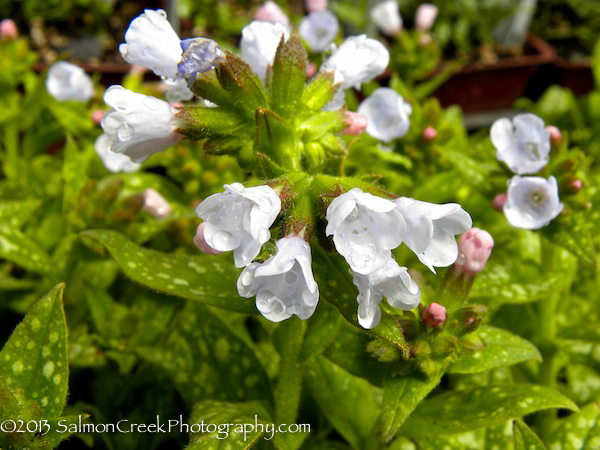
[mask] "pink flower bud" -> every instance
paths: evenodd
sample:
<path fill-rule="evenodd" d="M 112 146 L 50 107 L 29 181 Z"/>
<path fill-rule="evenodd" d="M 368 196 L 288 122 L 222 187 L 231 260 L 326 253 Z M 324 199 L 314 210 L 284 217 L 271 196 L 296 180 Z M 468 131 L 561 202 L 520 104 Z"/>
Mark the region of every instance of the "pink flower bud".
<path fill-rule="evenodd" d="M 557 146 L 560 144 L 561 140 L 561 134 L 560 130 L 556 127 L 551 125 L 547 126 L 546 125 L 546 129 L 549 131 L 552 144 L 553 144 Z"/>
<path fill-rule="evenodd" d="M 2 40 L 16 39 L 18 35 L 18 30 L 16 25 L 14 21 L 10 19 L 5 19 L 0 22 L 0 36 Z"/>
<path fill-rule="evenodd" d="M 424 47 L 432 43 L 432 39 L 430 35 L 426 33 L 424 34 L 422 34 L 419 39 L 419 45 L 422 47 Z"/>
<path fill-rule="evenodd" d="M 493 206 L 497 211 L 502 212 L 505 204 L 507 200 L 507 193 L 499 193 L 501 194 L 497 194 L 492 203 Z"/>
<path fill-rule="evenodd" d="M 315 63 L 310 62 L 306 67 L 306 74 L 307 78 L 310 78 L 315 75 L 317 71 L 317 67 Z"/>
<path fill-rule="evenodd" d="M 327 9 L 327 0 L 305 0 L 305 2 L 306 10 L 310 13 L 315 12 L 319 12 L 323 11 Z"/>
<path fill-rule="evenodd" d="M 427 31 L 431 29 L 433 25 L 438 14 L 438 9 L 435 5 L 431 4 L 423 3 L 418 8 L 416 14 L 415 23 L 417 29 L 423 31 Z"/>
<path fill-rule="evenodd" d="M 437 135 L 438 134 L 436 129 L 430 126 L 427 126 L 423 132 L 422 137 L 422 139 L 426 142 L 431 142 L 436 139 Z"/>
<path fill-rule="evenodd" d="M 352 135 L 358 135 L 362 133 L 366 130 L 368 123 L 367 118 L 363 115 L 359 114 L 355 112 L 346 111 L 344 114 L 344 122 L 347 126 L 347 128 L 343 130 L 343 134 Z"/>
<path fill-rule="evenodd" d="M 446 320 L 446 311 L 445 307 L 435 302 L 424 309 L 422 315 L 423 321 L 427 327 L 438 327 L 442 325 Z"/>
<path fill-rule="evenodd" d="M 205 222 L 202 222 L 197 228 L 196 234 L 193 241 L 197 248 L 203 253 L 213 255 L 221 254 L 222 252 L 216 250 L 211 247 L 207 244 L 205 240 L 204 235 Z"/>
<path fill-rule="evenodd" d="M 262 5 L 255 13 L 254 19 L 260 21 L 277 22 L 289 27 L 290 24 L 289 19 L 283 10 L 274 2 L 269 0 Z"/>
<path fill-rule="evenodd" d="M 493 238 L 487 231 L 476 228 L 472 228 L 465 233 L 461 235 L 458 246 L 459 252 L 455 265 L 461 272 L 467 273 L 473 275 L 483 270 L 490 255 L 494 244 Z"/>
<path fill-rule="evenodd" d="M 575 179 L 571 184 L 571 185 L 573 189 L 578 191 L 582 189 L 583 185 L 583 184 L 582 180 L 578 179 Z"/>
<path fill-rule="evenodd" d="M 104 116 L 104 112 L 105 111 L 97 109 L 99 110 L 94 110 L 91 115 L 92 119 L 95 124 L 100 125 Z"/>
<path fill-rule="evenodd" d="M 143 191 L 143 202 L 144 200 L 143 209 L 154 217 L 160 219 L 167 217 L 171 212 L 171 208 L 169 204 L 156 190 L 150 188 Z"/>

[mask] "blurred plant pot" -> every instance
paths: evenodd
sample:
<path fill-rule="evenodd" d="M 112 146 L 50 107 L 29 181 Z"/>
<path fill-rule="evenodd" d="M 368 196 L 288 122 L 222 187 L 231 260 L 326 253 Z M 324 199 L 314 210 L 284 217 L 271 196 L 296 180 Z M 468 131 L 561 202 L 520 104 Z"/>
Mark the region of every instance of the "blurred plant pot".
<path fill-rule="evenodd" d="M 486 64 L 480 63 L 468 64 L 455 73 L 432 94 L 439 100 L 443 107 L 457 104 L 466 112 L 486 111 L 510 108 L 516 99 L 526 94 L 535 75 L 540 73 L 541 69 L 553 63 L 557 57 L 553 48 L 546 42 L 530 33 L 527 38 L 523 55 L 499 59 L 496 64 Z M 545 77 L 535 77 L 535 90 L 540 89 L 539 82 Z M 548 77 L 547 88 L 552 82 L 551 77 Z"/>
<path fill-rule="evenodd" d="M 558 57 L 555 62 L 555 84 L 568 88 L 576 95 L 581 95 L 586 94 L 594 90 L 595 82 L 590 62 L 586 61 L 582 61 L 574 62 L 564 58 Z"/>

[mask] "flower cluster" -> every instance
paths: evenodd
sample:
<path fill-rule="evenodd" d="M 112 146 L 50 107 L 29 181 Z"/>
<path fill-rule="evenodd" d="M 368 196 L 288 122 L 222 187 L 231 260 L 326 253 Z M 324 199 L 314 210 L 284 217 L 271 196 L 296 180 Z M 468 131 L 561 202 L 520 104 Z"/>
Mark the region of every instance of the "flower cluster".
<path fill-rule="evenodd" d="M 496 149 L 497 160 L 504 162 L 512 172 L 516 174 L 509 182 L 505 201 L 502 206 L 505 215 L 510 224 L 516 227 L 526 229 L 538 229 L 547 225 L 562 212 L 563 206 L 559 199 L 557 181 L 552 175 L 547 179 L 541 177 L 521 175 L 535 174 L 546 166 L 550 159 L 551 143 L 551 131 L 545 127 L 543 120 L 532 114 L 521 114 L 516 116 L 512 120 L 505 118 L 499 119 L 493 124 L 490 133 L 492 142 Z"/>

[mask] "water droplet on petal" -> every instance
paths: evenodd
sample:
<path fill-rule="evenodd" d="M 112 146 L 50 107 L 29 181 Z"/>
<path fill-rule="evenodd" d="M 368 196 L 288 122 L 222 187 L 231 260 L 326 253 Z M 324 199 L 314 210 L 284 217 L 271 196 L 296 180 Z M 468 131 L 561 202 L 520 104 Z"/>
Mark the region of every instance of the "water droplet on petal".
<path fill-rule="evenodd" d="M 134 134 L 134 132 L 133 128 L 128 125 L 129 124 L 123 123 L 117 130 L 117 137 L 120 141 L 124 142 L 128 142 L 129 141 L 133 138 Z"/>
<path fill-rule="evenodd" d="M 233 236 L 229 232 L 222 230 L 216 232 L 213 236 L 212 241 L 213 247 L 217 249 L 226 249 L 230 248 L 233 242 Z"/>

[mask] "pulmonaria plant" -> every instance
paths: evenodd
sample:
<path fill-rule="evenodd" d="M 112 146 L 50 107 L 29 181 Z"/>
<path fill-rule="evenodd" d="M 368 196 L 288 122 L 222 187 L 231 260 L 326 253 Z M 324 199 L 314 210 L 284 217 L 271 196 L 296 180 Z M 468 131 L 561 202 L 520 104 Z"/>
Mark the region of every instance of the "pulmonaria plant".
<path fill-rule="evenodd" d="M 53 64 L 49 69 L 47 74 L 46 83 L 47 90 L 57 101 L 69 101 L 86 102 L 93 96 L 93 84 L 91 78 L 79 66 L 66 62 L 62 61 Z"/>
<path fill-rule="evenodd" d="M 313 274 L 313 253 L 318 247 L 319 267 L 323 272 L 323 253 L 331 251 L 321 244 L 331 235 L 334 248 L 348 262 L 350 274 L 358 290 L 355 322 L 365 328 L 375 328 L 383 316 L 380 305 L 384 296 L 391 307 L 405 311 L 419 306 L 421 289 L 391 253 L 404 242 L 428 268 L 447 266 L 457 260 L 456 236 L 472 227 L 469 215 L 457 204 L 436 205 L 396 196 L 374 184 L 343 175 L 343 163 L 348 151 L 342 133 L 358 134 L 365 129 L 384 141 L 402 136 L 408 131 L 410 106 L 392 90 L 381 88 L 362 104 L 358 114 L 332 108 L 345 89 L 359 86 L 386 70 L 390 55 L 382 44 L 363 35 L 349 38 L 329 57 L 307 85 L 307 57 L 300 38 L 279 22 L 254 21 L 242 31 L 241 58 L 220 50 L 214 41 L 202 38 L 181 42 L 168 31 L 164 14 L 147 11 L 133 25 L 124 51 L 128 58 L 145 53 L 134 52 L 134 43 L 145 48 L 151 57 L 135 59 L 165 76 L 186 81 L 198 101 L 174 107 L 163 101 L 128 91 L 119 86 L 108 88 L 104 100 L 113 108 L 105 114 L 102 124 L 113 151 L 123 153 L 138 162 L 184 138 L 200 141 L 205 153 L 234 155 L 242 167 L 255 176 L 246 186 L 240 183 L 225 185 L 225 191 L 206 198 L 195 210 L 202 221 L 193 240 L 202 253 L 213 254 L 232 251 L 236 268 L 243 268 L 236 286 L 241 297 L 256 297 L 256 307 L 262 315 L 273 321 L 282 321 L 294 315 L 307 320 L 317 307 L 320 292 Z M 152 41 L 162 33 L 170 42 L 172 53 L 163 57 L 164 67 L 157 67 L 155 57 L 168 48 Z M 327 28 L 334 22 L 327 11 L 312 14 L 307 20 L 325 20 Z"/>

